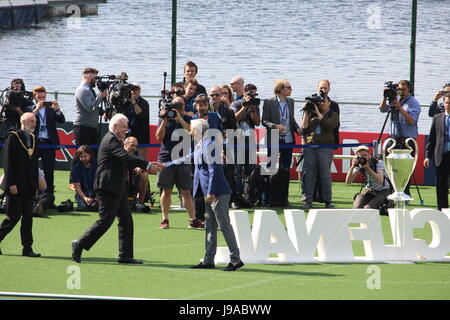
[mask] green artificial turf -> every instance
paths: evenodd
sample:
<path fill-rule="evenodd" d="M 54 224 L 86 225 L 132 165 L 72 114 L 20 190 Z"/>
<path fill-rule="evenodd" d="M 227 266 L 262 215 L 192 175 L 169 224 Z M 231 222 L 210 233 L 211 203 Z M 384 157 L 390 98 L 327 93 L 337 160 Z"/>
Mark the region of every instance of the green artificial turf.
<path fill-rule="evenodd" d="M 159 230 L 160 217 L 159 198 L 151 213 L 133 213 L 135 232 L 134 238 L 135 258 L 144 261 L 143 265 L 119 265 L 116 260 L 118 249 L 117 223 L 101 238 L 89 252 L 83 251 L 81 265 L 71 260 L 71 241 L 77 238 L 98 218 L 98 214 L 77 212 L 59 213 L 52 210 L 47 218 L 34 218 L 34 250 L 42 254 L 42 258 L 27 258 L 21 256 L 19 225 L 0 244 L 3 254 L 0 258 L 0 291 L 82 295 L 158 298 L 163 299 L 265 299 L 450 299 L 450 269 L 447 263 L 376 264 L 380 274 L 380 289 L 369 289 L 371 264 L 300 264 L 266 265 L 248 264 L 236 272 L 223 272 L 221 264 L 214 270 L 196 270 L 188 268 L 199 262 L 204 253 L 204 230 L 189 229 L 187 212 L 181 211 L 170 211 L 170 230 Z M 333 183 L 333 198 L 337 208 L 350 208 L 353 196 L 359 189 L 358 185 L 349 186 L 342 183 Z M 56 194 L 56 204 L 73 197 L 72 192 L 67 189 L 68 172 L 58 170 L 55 174 Z M 436 207 L 434 187 L 420 187 L 426 207 Z M 294 208 L 301 208 L 298 181 L 291 181 L 290 198 Z M 67 273 L 72 266 L 80 267 L 80 289 L 69 289 L 73 273 Z M 387 244 L 392 242 L 387 216 L 382 216 L 383 230 Z M 426 239 L 431 237 L 430 227 L 415 231 L 415 236 Z M 416 189 L 412 188 L 412 194 L 415 199 L 409 208 L 418 207 L 420 203 Z M 363 255 L 362 243 L 354 242 L 354 255 Z M 225 246 L 225 242 L 219 232 L 219 246 Z M 151 176 L 151 188 L 155 189 L 155 176 Z M 277 210 L 283 222 L 282 210 Z M 318 208 L 322 208 L 324 204 L 314 204 Z M 174 195 L 174 205 L 178 201 Z M 253 208 L 249 217 L 253 218 Z"/>

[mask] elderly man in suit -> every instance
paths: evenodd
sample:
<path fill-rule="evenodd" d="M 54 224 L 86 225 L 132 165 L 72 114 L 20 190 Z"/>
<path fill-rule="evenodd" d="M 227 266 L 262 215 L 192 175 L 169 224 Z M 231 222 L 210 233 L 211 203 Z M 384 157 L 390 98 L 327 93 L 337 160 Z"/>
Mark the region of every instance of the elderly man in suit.
<path fill-rule="evenodd" d="M 295 143 L 295 133 L 300 134 L 300 128 L 294 117 L 294 100 L 289 97 L 292 91 L 292 87 L 288 79 L 276 80 L 274 90 L 275 96 L 265 100 L 263 105 L 262 122 L 263 125 L 267 130 L 266 138 L 268 147 L 269 158 L 271 154 L 271 130 L 279 130 L 280 160 L 280 168 L 290 169 L 292 159 L 292 147 Z"/>
<path fill-rule="evenodd" d="M 195 169 L 194 178 L 193 193 L 195 194 L 199 187 L 206 196 L 206 206 L 205 247 L 206 251 L 203 261 L 199 264 L 191 268 L 197 268 L 210 269 L 215 268 L 214 260 L 217 247 L 217 230 L 219 226 L 224 237 L 230 252 L 230 263 L 223 271 L 234 271 L 240 268 L 244 265 L 240 258 L 240 253 L 229 217 L 229 203 L 231 190 L 224 174 L 223 165 L 216 158 L 217 153 L 209 151 L 211 148 L 210 144 L 223 145 L 219 135 L 214 142 L 209 138 L 203 138 L 206 131 L 209 128 L 208 121 L 203 119 L 191 120 L 191 135 L 194 139 L 196 145 L 194 153 L 194 163 Z"/>
<path fill-rule="evenodd" d="M 444 99 L 444 112 L 436 114 L 433 118 L 426 148 L 426 157 L 424 161 L 424 167 L 428 168 L 430 165 L 430 160 L 433 160 L 436 171 L 436 192 L 438 209 L 441 210 L 445 208 L 449 208 L 448 193 L 449 186 L 448 183 L 448 178 L 450 174 L 450 94 L 447 94 Z"/>
<path fill-rule="evenodd" d="M 22 255 L 30 257 L 40 257 L 41 255 L 33 252 L 32 248 L 33 240 L 32 234 L 33 202 L 38 186 L 38 155 L 36 145 L 36 139 L 33 134 L 36 124 L 36 118 L 31 112 L 23 113 L 20 119 L 21 123 L 21 129 L 9 133 L 3 149 L 3 155 L 4 175 L 2 186 L 6 193 L 6 198 L 7 206 L 6 217 L 0 225 L 0 243 L 22 218 L 20 231 L 22 244 L 23 248 Z"/>
<path fill-rule="evenodd" d="M 128 120 L 125 115 L 118 113 L 111 120 L 109 124 L 109 131 L 104 137 L 101 142 L 98 154 L 98 167 L 94 182 L 94 189 L 97 193 L 99 201 L 99 213 L 100 217 L 79 239 L 72 242 L 72 258 L 80 264 L 82 249 L 89 250 L 110 227 L 117 215 L 119 222 L 118 226 L 119 232 L 119 252 L 118 263 L 141 264 L 143 262 L 133 259 L 133 222 L 128 200 L 128 184 L 127 180 L 129 167 L 138 167 L 151 172 L 159 171 L 163 166 L 158 163 L 150 163 L 138 157 L 129 154 L 124 148 L 123 142 L 125 139 L 128 128 Z"/>

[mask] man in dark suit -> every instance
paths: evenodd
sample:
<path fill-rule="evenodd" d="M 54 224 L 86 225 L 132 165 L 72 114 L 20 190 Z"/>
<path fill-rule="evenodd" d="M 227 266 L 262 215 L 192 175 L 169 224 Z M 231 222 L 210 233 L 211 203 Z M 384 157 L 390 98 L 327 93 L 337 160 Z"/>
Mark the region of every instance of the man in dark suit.
<path fill-rule="evenodd" d="M 0 225 L 0 243 L 22 218 L 20 231 L 22 244 L 23 248 L 22 255 L 32 257 L 40 257 L 40 254 L 34 253 L 32 249 L 33 239 L 32 234 L 33 202 L 38 186 L 38 158 L 36 145 L 36 140 L 33 134 L 36 124 L 36 118 L 32 113 L 26 112 L 21 117 L 21 129 L 11 132 L 8 136 L 5 143 L 3 154 L 4 175 L 2 186 L 6 193 L 6 198 L 7 206 L 6 217 Z"/>
<path fill-rule="evenodd" d="M 203 135 L 209 127 L 207 120 L 201 119 L 191 120 L 191 134 L 194 138 L 196 145 L 194 153 L 194 162 L 195 170 L 194 174 L 193 195 L 200 188 L 206 197 L 205 250 L 205 254 L 203 262 L 191 268 L 199 268 L 210 269 L 215 268 L 214 260 L 217 247 L 217 230 L 219 226 L 230 252 L 230 263 L 223 271 L 234 271 L 240 268 L 244 265 L 240 258 L 240 253 L 229 217 L 229 203 L 231 190 L 225 177 L 222 163 L 216 159 L 218 154 L 220 160 L 222 152 L 209 154 L 210 152 L 211 144 L 222 145 L 222 141 L 214 141 L 209 138 L 203 139 Z"/>
<path fill-rule="evenodd" d="M 138 157 L 129 154 L 124 148 L 123 142 L 125 139 L 128 127 L 128 120 L 125 115 L 118 113 L 111 120 L 109 124 L 109 131 L 104 137 L 100 145 L 98 156 L 98 167 L 95 178 L 94 185 L 94 189 L 97 193 L 99 201 L 99 213 L 100 217 L 79 239 L 72 242 L 72 258 L 80 264 L 82 249 L 89 250 L 110 227 L 117 215 L 119 222 L 118 226 L 119 232 L 119 252 L 118 263 L 141 264 L 142 262 L 133 259 L 133 222 L 128 200 L 128 184 L 127 180 L 129 167 L 138 167 L 151 172 L 155 172 L 160 170 L 162 166 L 157 163 L 150 163 Z"/>
<path fill-rule="evenodd" d="M 300 134 L 300 128 L 294 117 L 294 100 L 288 97 L 291 95 L 292 89 L 291 85 L 287 79 L 285 79 L 276 81 L 274 89 L 275 96 L 265 100 L 263 105 L 262 124 L 267 130 L 266 139 L 268 147 L 268 156 L 271 157 L 271 150 L 270 146 L 271 142 L 271 130 L 275 129 L 279 131 L 280 161 L 280 168 L 290 169 L 292 159 L 292 150 L 291 146 L 295 145 L 295 133 Z"/>
<path fill-rule="evenodd" d="M 424 161 L 424 167 L 428 168 L 430 165 L 430 160 L 433 160 L 435 166 L 436 182 L 436 192 L 438 209 L 449 208 L 448 193 L 449 186 L 448 183 L 448 178 L 450 174 L 450 93 L 444 97 L 444 112 L 436 114 L 433 118 L 426 148 L 426 157 Z"/>
<path fill-rule="evenodd" d="M 59 145 L 60 142 L 56 127 L 56 123 L 64 123 L 65 119 L 64 115 L 60 109 L 58 102 L 54 100 L 50 103 L 46 103 L 46 89 L 42 86 L 38 86 L 33 89 L 33 94 L 35 101 L 35 105 L 33 111 L 36 117 L 37 124 L 34 132 L 39 146 Z M 38 150 L 38 156 L 42 162 L 42 167 L 47 185 L 47 189 L 45 193 L 54 194 L 54 176 L 56 153 L 56 148 L 40 147 Z"/>

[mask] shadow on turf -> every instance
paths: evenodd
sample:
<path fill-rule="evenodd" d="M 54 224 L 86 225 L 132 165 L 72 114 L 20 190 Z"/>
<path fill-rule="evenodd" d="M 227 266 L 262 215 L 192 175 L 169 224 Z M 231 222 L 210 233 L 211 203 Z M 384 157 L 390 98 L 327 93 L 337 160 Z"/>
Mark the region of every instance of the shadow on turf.
<path fill-rule="evenodd" d="M 271 270 L 261 269 L 253 267 L 244 266 L 241 270 L 246 272 L 263 273 L 277 275 L 311 276 L 328 277 L 339 277 L 344 275 L 337 274 L 318 272 L 287 271 L 279 270 Z M 144 264 L 138 265 L 133 265 L 131 266 L 144 267 L 165 268 L 191 270 L 191 266 L 195 264 L 174 264 L 160 263 L 153 261 L 149 261 L 135 258 L 144 262 Z M 84 258 L 82 256 L 82 263 L 89 264 L 96 264 L 119 265 L 116 258 L 104 258 L 100 257 Z M 60 256 L 47 256 L 43 255 L 40 259 L 66 260 L 73 261 L 71 257 L 69 256 L 64 257 Z M 219 270 L 219 271 L 225 267 L 225 265 L 217 265 L 215 270 Z M 294 266 L 293 264 L 286 265 L 277 265 L 280 269 L 286 266 Z M 306 264 L 298 265 L 296 264 L 295 266 L 309 265 L 318 265 L 316 264 Z"/>

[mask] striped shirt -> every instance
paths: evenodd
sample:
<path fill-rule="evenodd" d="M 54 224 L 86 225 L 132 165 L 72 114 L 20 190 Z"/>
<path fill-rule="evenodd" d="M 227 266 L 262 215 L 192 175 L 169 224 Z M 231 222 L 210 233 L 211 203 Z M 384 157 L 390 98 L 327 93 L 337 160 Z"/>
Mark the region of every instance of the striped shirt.
<path fill-rule="evenodd" d="M 375 172 L 376 171 L 382 170 L 384 173 L 384 180 L 382 184 L 378 183 L 375 179 L 375 177 L 371 176 L 369 173 L 364 170 L 362 173 L 364 174 L 365 188 L 370 188 L 376 191 L 380 191 L 391 188 L 390 187 L 390 185 L 387 179 L 388 179 L 385 170 L 384 166 L 383 161 L 379 160 L 377 160 L 376 168 Z M 361 168 L 357 167 L 354 169 L 361 172 Z"/>

